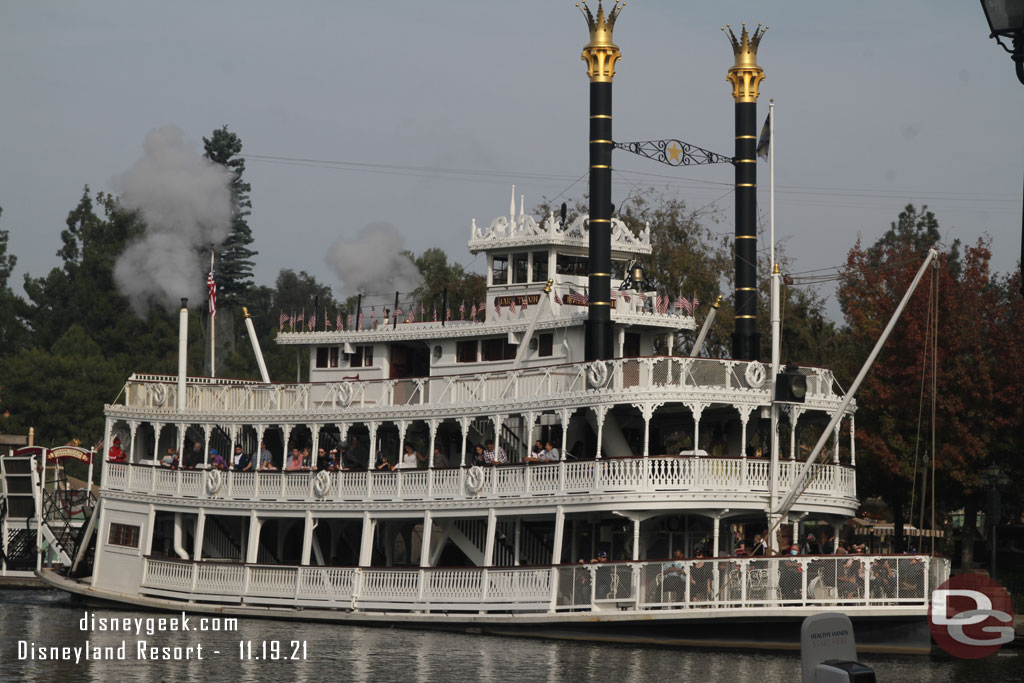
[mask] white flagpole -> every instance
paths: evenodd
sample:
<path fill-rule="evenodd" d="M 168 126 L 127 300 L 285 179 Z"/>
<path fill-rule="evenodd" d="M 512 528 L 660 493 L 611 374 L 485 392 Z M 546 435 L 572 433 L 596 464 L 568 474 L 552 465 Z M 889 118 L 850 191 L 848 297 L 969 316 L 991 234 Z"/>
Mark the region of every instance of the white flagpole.
<path fill-rule="evenodd" d="M 769 103 L 769 134 L 768 151 L 770 176 L 769 191 L 769 240 L 770 244 L 771 326 L 772 339 L 771 343 L 770 422 L 770 475 L 769 526 L 772 531 L 771 537 L 765 540 L 771 551 L 777 552 L 779 548 L 774 532 L 779 522 L 776 514 L 779 491 L 779 476 L 780 462 L 778 429 L 779 417 L 779 407 L 775 400 L 776 381 L 780 368 L 781 344 L 780 285 L 780 275 L 775 256 L 774 189 L 774 161 L 775 153 L 774 130 L 774 98 Z"/>
<path fill-rule="evenodd" d="M 211 347 L 210 351 L 211 353 L 210 372 L 212 377 L 216 377 L 215 366 L 215 308 L 211 308 L 210 335 Z M 212 275 L 214 271 L 214 259 L 215 255 L 213 242 L 211 245 L 210 274 Z M 208 300 L 209 298 L 209 291 L 208 293 Z"/>

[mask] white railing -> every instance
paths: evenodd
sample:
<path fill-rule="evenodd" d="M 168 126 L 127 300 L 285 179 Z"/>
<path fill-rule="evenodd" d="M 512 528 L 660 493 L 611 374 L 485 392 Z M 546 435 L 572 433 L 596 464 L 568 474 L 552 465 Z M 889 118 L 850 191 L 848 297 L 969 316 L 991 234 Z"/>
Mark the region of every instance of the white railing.
<path fill-rule="evenodd" d="M 768 403 L 768 383 L 755 390 L 746 380 L 747 361 L 675 357 L 652 357 L 603 360 L 607 371 L 603 384 L 595 386 L 586 377 L 592 363 L 579 363 L 477 373 L 408 379 L 350 380 L 329 383 L 265 384 L 243 381 L 189 378 L 186 390 L 187 411 L 223 414 L 274 414 L 359 412 L 366 409 L 388 409 L 512 403 L 519 401 L 573 398 L 597 391 L 629 391 L 633 401 L 637 392 L 661 393 L 675 388 L 697 398 L 706 393 L 719 397 L 723 391 L 737 392 L 737 399 L 746 396 L 759 403 Z M 125 385 L 123 406 L 169 417 L 177 411 L 177 385 L 174 376 L 133 374 Z M 807 400 L 839 400 L 831 371 L 808 367 Z M 594 373 L 590 379 L 601 378 L 601 373 Z"/>
<path fill-rule="evenodd" d="M 529 612 L 597 612 L 610 609 L 633 611 L 707 609 L 727 610 L 769 608 L 774 615 L 792 608 L 820 607 L 852 611 L 865 608 L 905 613 L 908 608 L 927 609 L 931 591 L 948 577 L 949 560 L 924 556 L 892 555 L 830 555 L 798 557 L 628 562 L 520 568 L 364 568 L 273 566 L 199 562 L 146 558 L 141 591 L 174 598 L 253 604 L 286 602 L 298 606 L 335 606 L 341 604 L 353 610 Z"/>
<path fill-rule="evenodd" d="M 188 470 L 104 462 L 104 489 L 175 497 L 246 501 L 359 502 L 384 501 L 473 500 L 609 493 L 769 493 L 768 463 L 760 459 L 662 456 L 646 458 L 622 458 L 527 465 L 510 465 L 482 468 L 483 478 L 479 488 L 470 488 L 465 468 L 405 470 L 390 472 L 326 471 L 326 486 L 317 485 L 318 472 L 215 472 Z M 804 494 L 834 498 L 841 507 L 856 503 L 856 480 L 853 468 L 835 463 L 814 465 Z M 780 488 L 786 490 L 802 463 L 797 461 L 780 462 Z"/>

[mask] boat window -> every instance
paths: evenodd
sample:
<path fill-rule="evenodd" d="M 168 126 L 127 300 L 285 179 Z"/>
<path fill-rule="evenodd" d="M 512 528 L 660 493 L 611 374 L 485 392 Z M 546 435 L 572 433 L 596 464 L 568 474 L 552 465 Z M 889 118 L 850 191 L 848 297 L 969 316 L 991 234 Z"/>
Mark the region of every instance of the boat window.
<path fill-rule="evenodd" d="M 350 367 L 369 367 L 373 365 L 373 346 L 357 346 L 355 352 L 351 356 L 350 363 Z"/>
<path fill-rule="evenodd" d="M 532 258 L 533 262 L 532 280 L 535 282 L 545 282 L 548 278 L 548 253 L 544 251 L 533 252 Z"/>
<path fill-rule="evenodd" d="M 335 368 L 339 367 L 339 351 L 338 347 L 318 347 L 316 355 L 316 368 Z"/>
<path fill-rule="evenodd" d="M 525 283 L 529 281 L 528 272 L 529 254 L 525 252 L 523 253 L 517 253 L 512 255 L 513 263 L 513 283 Z"/>
<path fill-rule="evenodd" d="M 589 272 L 588 258 L 585 256 L 578 256 L 559 253 L 556 260 L 556 274 L 567 275 L 586 276 Z"/>
<path fill-rule="evenodd" d="M 477 340 L 471 340 L 467 341 L 458 341 L 456 347 L 456 361 L 460 363 L 469 363 L 477 361 L 477 354 L 478 344 Z"/>
<path fill-rule="evenodd" d="M 538 335 L 538 356 L 553 356 L 553 333 L 547 333 Z"/>
<path fill-rule="evenodd" d="M 139 547 L 140 528 L 139 526 L 116 523 L 112 522 L 109 527 L 108 544 L 135 548 Z"/>
<path fill-rule="evenodd" d="M 508 276 L 508 259 L 507 255 L 494 255 L 492 261 L 492 284 L 499 285 L 507 284 Z"/>
<path fill-rule="evenodd" d="M 637 333 L 626 333 L 624 336 L 624 341 L 622 355 L 623 358 L 640 357 L 641 336 Z"/>
<path fill-rule="evenodd" d="M 507 338 L 501 337 L 502 338 L 486 339 L 481 341 L 481 353 L 483 361 L 497 361 L 511 359 L 515 358 L 518 346 L 507 343 Z"/>

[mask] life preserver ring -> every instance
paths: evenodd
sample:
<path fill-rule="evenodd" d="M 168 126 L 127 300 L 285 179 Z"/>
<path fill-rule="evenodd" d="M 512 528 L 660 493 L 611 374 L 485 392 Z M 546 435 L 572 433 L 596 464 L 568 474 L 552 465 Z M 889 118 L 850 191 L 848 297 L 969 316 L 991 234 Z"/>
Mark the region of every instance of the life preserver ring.
<path fill-rule="evenodd" d="M 342 407 L 348 408 L 353 399 L 354 391 L 350 382 L 344 382 L 337 385 L 337 395 L 338 401 Z"/>
<path fill-rule="evenodd" d="M 749 386 L 754 389 L 760 389 L 764 384 L 767 378 L 763 363 L 752 361 L 747 364 L 744 373 L 745 378 Z"/>
<path fill-rule="evenodd" d="M 161 407 L 166 403 L 166 387 L 162 384 L 157 384 L 152 387 L 152 402 L 154 406 Z"/>
<path fill-rule="evenodd" d="M 322 498 L 328 495 L 331 486 L 330 475 L 327 471 L 323 471 L 318 472 L 313 481 L 313 490 L 317 497 Z"/>
<path fill-rule="evenodd" d="M 224 482 L 223 473 L 219 470 L 211 470 L 206 472 L 205 481 L 205 487 L 207 494 L 212 496 L 217 494 L 222 487 Z"/>
<path fill-rule="evenodd" d="M 587 369 L 587 378 L 588 386 L 593 389 L 603 388 L 607 381 L 609 372 L 607 364 L 602 361 L 593 361 Z"/>
<path fill-rule="evenodd" d="M 477 495 L 484 485 L 485 475 L 482 467 L 474 465 L 470 467 L 466 474 L 465 483 L 467 491 L 472 495 Z"/>

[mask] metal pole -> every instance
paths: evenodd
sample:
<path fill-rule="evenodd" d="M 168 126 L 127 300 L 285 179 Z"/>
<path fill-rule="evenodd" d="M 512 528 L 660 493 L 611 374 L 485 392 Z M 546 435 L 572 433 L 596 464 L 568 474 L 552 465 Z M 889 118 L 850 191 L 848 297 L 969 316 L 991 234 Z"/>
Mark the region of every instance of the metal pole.
<path fill-rule="evenodd" d="M 585 326 L 585 357 L 587 361 L 610 359 L 614 356 L 613 327 L 611 320 L 611 208 L 612 186 L 611 172 L 613 142 L 612 133 L 612 85 L 615 63 L 621 56 L 620 50 L 612 41 L 613 28 L 617 17 L 623 6 L 617 1 L 607 17 L 600 2 L 596 18 L 584 2 L 581 7 L 590 29 L 590 42 L 583 48 L 582 59 L 587 62 L 590 81 L 589 155 L 590 161 L 589 249 L 588 274 L 589 296 L 588 316 Z"/>
<path fill-rule="evenodd" d="M 694 357 L 698 355 L 703 345 L 712 323 L 715 318 L 722 299 L 720 294 L 713 304 L 709 313 L 706 318 L 699 334 L 691 350 L 690 355 Z"/>
<path fill-rule="evenodd" d="M 938 255 L 936 249 L 929 249 L 928 254 L 904 296 L 889 321 L 840 405 L 798 474 L 789 492 L 783 501 L 778 512 L 780 516 L 787 514 L 802 490 L 813 463 L 848 408 L 868 371 L 887 340 L 896 323 L 917 287 L 926 269 Z"/>
<path fill-rule="evenodd" d="M 397 314 L 399 303 L 399 293 L 397 290 L 395 293 L 395 300 L 394 307 L 392 311 L 393 323 L 393 330 L 397 327 L 398 314 Z"/>
<path fill-rule="evenodd" d="M 215 325 L 216 311 L 215 307 L 211 307 L 210 334 L 210 350 L 211 354 L 210 367 L 210 377 L 216 377 L 215 366 Z M 211 276 L 213 276 L 214 268 L 214 252 L 213 245 L 211 242 L 211 261 L 210 270 Z M 215 295 L 215 288 L 214 290 L 214 297 Z"/>
<path fill-rule="evenodd" d="M 255 332 L 254 325 L 248 312 L 247 307 L 243 307 L 246 328 L 250 338 L 256 358 L 263 382 L 270 383 L 269 377 L 258 339 Z"/>
<path fill-rule="evenodd" d="M 774 100 L 770 100 L 769 109 L 769 141 L 768 150 L 770 174 L 769 195 L 769 208 L 771 287 L 771 355 L 770 398 L 771 402 L 770 417 L 770 456 L 769 529 L 777 522 L 771 515 L 777 504 L 779 471 L 779 437 L 778 433 L 779 413 L 779 406 L 775 399 L 776 383 L 781 361 L 781 288 L 779 267 L 775 260 L 774 187 L 774 160 L 775 154 L 774 131 Z M 772 553 L 778 551 L 776 534 L 771 534 L 769 539 L 764 539 Z"/>

